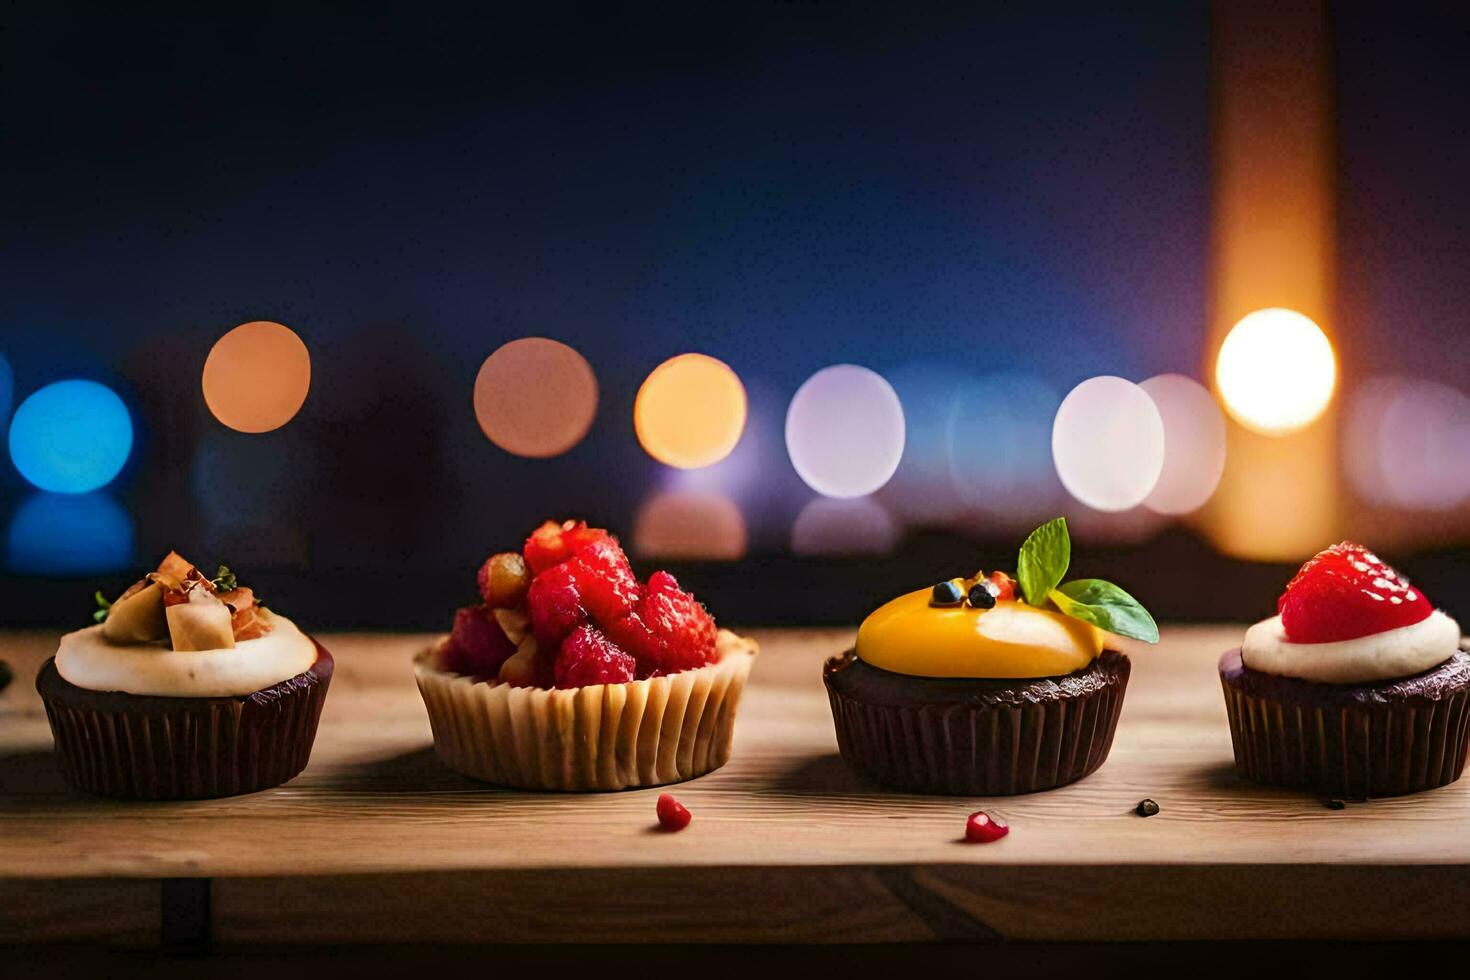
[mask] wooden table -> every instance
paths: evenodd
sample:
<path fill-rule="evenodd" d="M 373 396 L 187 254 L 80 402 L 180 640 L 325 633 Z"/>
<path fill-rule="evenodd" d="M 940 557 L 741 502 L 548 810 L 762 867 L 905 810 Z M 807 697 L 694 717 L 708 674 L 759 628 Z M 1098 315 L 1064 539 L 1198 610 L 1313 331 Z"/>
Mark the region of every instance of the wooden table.
<path fill-rule="evenodd" d="M 850 642 L 852 631 L 767 631 L 737 728 L 734 758 L 724 770 L 674 790 L 695 814 L 690 828 L 672 836 L 655 830 L 654 790 L 575 796 L 508 793 L 457 776 L 438 765 L 408 662 L 425 637 L 351 634 L 323 636 L 338 665 L 310 767 L 284 788 L 218 801 L 153 804 L 103 800 L 70 792 L 51 761 L 49 728 L 31 684 L 55 637 L 0 633 L 0 656 L 16 668 L 16 681 L 0 697 L 0 942 L 83 939 L 148 947 L 164 933 L 188 941 L 207 930 L 215 944 L 502 941 L 900 941 L 946 939 L 1100 940 L 1266 938 L 1444 938 L 1470 934 L 1470 780 L 1428 794 L 1330 809 L 1317 797 L 1251 786 L 1233 775 L 1229 735 L 1214 663 L 1242 629 L 1176 626 L 1157 648 L 1132 648 L 1135 668 L 1117 739 L 1106 766 L 1080 784 L 1033 796 L 987 800 L 915 797 L 885 792 L 856 779 L 838 757 L 819 670 L 822 659 Z M 980 805 L 1010 819 L 1012 834 L 995 845 L 967 845 L 960 840 L 965 816 Z M 1147 820 L 1133 812 L 1145 796 L 1163 809 Z"/>

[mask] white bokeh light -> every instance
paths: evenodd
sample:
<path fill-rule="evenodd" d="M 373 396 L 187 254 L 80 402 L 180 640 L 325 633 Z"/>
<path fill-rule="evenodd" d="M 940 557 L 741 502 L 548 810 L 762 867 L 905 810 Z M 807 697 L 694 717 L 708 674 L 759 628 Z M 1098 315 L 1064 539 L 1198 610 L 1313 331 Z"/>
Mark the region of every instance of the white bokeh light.
<path fill-rule="evenodd" d="M 825 496 L 840 498 L 862 497 L 879 489 L 892 477 L 902 456 L 905 440 L 905 420 L 900 400 L 891 385 L 877 373 L 856 365 L 845 364 L 826 367 L 809 378 L 796 392 L 788 409 L 785 427 L 787 450 L 795 470 L 810 487 Z"/>
<path fill-rule="evenodd" d="M 1210 392 L 1193 379 L 1177 374 L 1162 374 L 1144 381 L 1140 386 L 1154 401 L 1163 422 L 1165 435 L 1164 464 L 1158 481 L 1144 501 L 1145 506 L 1158 513 L 1174 515 L 1189 513 L 1204 505 L 1218 486 L 1226 460 L 1226 430 L 1223 414 Z"/>
<path fill-rule="evenodd" d="M 1470 397 L 1451 387 L 1436 382 L 1392 376 L 1371 378 L 1356 389 L 1346 415 L 1343 445 L 1346 471 L 1355 491 L 1370 504 L 1416 510 L 1449 510 L 1470 499 Z"/>
<path fill-rule="evenodd" d="M 1067 395 L 1057 412 L 1052 431 L 1052 453 L 1059 477 L 1067 491 L 1080 502 L 1100 511 L 1122 511 L 1141 504 L 1157 484 L 1164 462 L 1165 434 L 1162 418 L 1152 399 L 1141 387 L 1116 376 L 1100 376 L 1082 382 Z"/>
<path fill-rule="evenodd" d="M 1236 323 L 1224 340 L 1216 360 L 1215 380 L 1226 408 L 1237 421 L 1248 428 L 1267 435 L 1285 435 L 1308 426 L 1324 412 L 1331 399 L 1336 381 L 1336 362 L 1330 341 L 1315 322 L 1298 312 L 1282 308 L 1266 308 L 1249 314 Z"/>

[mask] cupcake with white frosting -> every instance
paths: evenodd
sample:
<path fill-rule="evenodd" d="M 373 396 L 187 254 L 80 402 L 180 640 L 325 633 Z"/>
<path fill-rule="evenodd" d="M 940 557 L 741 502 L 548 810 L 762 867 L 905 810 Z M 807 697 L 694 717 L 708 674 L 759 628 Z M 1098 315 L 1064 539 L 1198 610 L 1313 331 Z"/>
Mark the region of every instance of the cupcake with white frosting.
<path fill-rule="evenodd" d="M 96 625 L 62 636 L 56 656 L 43 665 L 36 682 L 51 725 L 63 774 L 74 787 L 106 795 L 142 799 L 193 799 L 237 795 L 279 785 L 299 773 L 307 763 L 333 668 L 332 656 L 286 618 L 266 608 L 222 565 L 213 579 L 173 552 L 154 570 L 109 604 L 100 594 Z"/>
<path fill-rule="evenodd" d="M 1223 655 L 1219 667 L 1232 733 L 1237 772 L 1253 780 L 1350 798 L 1402 795 L 1448 784 L 1461 776 L 1470 746 L 1470 653 L 1464 650 L 1459 625 L 1388 564 L 1360 545 L 1344 542 L 1323 551 L 1303 565 L 1278 601 L 1278 614 L 1247 629 L 1242 646 Z"/>

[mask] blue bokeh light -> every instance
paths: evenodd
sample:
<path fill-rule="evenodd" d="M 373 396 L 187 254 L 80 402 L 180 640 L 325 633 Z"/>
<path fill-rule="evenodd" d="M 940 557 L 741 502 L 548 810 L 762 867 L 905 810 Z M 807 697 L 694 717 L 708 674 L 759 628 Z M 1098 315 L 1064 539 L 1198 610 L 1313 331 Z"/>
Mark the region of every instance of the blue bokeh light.
<path fill-rule="evenodd" d="M 107 573 L 125 569 L 133 565 L 134 531 L 132 519 L 124 507 L 106 493 L 64 494 L 37 492 L 28 497 L 12 515 L 6 541 L 6 565 L 13 572 L 35 575 L 73 575 Z"/>
<path fill-rule="evenodd" d="M 33 393 L 16 410 L 9 429 L 9 451 L 16 467 L 29 482 L 42 490 L 68 494 L 83 494 L 101 488 L 113 480 L 128 461 L 133 442 L 133 425 L 126 407 L 117 394 L 102 384 L 84 380 L 67 380 L 50 384 Z"/>

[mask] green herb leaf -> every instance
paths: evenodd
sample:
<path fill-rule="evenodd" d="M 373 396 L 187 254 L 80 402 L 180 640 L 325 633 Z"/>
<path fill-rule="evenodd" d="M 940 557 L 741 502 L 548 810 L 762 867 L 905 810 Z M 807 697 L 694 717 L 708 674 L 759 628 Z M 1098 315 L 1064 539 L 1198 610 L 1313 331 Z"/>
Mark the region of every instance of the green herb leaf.
<path fill-rule="evenodd" d="M 94 594 L 94 599 L 97 607 L 93 614 L 93 619 L 94 623 L 101 623 L 106 619 L 109 613 L 112 603 L 106 599 L 99 589 Z"/>
<path fill-rule="evenodd" d="M 218 566 L 217 576 L 210 582 L 217 592 L 227 592 L 232 591 L 238 587 L 236 576 L 229 567 L 222 564 Z"/>
<path fill-rule="evenodd" d="M 1060 582 L 1070 563 L 1070 539 L 1064 518 L 1059 517 L 1039 527 L 1030 534 L 1021 547 L 1017 568 L 1017 576 L 1025 601 L 1032 606 L 1040 607 Z"/>
<path fill-rule="evenodd" d="M 1098 579 L 1080 579 L 1069 582 L 1050 592 L 1050 598 L 1064 614 L 1091 624 L 1114 634 L 1153 643 L 1159 640 L 1158 627 L 1149 613 L 1128 593 L 1112 583 Z"/>

